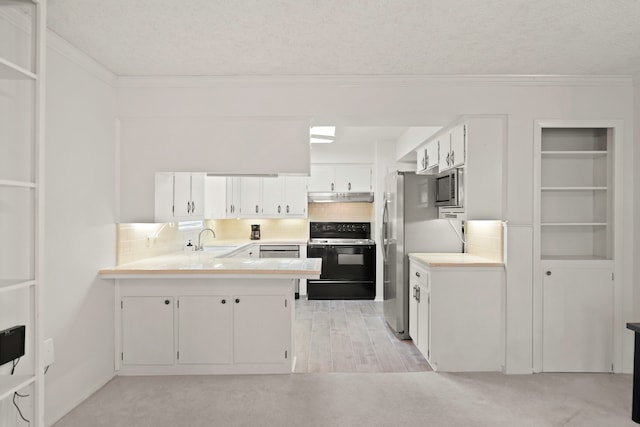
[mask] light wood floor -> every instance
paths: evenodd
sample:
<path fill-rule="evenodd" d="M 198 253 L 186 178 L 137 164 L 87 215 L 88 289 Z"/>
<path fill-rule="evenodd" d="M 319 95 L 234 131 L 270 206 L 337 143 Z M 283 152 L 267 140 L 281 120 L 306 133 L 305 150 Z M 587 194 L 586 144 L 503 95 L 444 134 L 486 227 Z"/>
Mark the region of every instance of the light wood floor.
<path fill-rule="evenodd" d="M 395 337 L 383 318 L 383 302 L 350 300 L 316 300 L 308 301 L 304 296 L 296 302 L 295 338 L 296 352 L 296 361 L 295 372 L 408 372 L 431 371 L 431 367 L 410 340 L 400 340 Z"/>

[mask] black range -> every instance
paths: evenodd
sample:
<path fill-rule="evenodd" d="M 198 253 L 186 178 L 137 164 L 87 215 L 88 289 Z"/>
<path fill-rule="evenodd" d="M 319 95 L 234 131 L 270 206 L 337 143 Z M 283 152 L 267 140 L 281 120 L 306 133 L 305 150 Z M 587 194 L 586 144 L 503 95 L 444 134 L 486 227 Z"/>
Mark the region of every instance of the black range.
<path fill-rule="evenodd" d="M 328 299 L 375 299 L 376 255 L 375 244 L 371 237 L 371 224 L 367 222 L 310 222 L 310 239 L 307 248 L 307 257 L 323 259 L 320 280 L 308 280 L 307 285 L 308 300 Z"/>

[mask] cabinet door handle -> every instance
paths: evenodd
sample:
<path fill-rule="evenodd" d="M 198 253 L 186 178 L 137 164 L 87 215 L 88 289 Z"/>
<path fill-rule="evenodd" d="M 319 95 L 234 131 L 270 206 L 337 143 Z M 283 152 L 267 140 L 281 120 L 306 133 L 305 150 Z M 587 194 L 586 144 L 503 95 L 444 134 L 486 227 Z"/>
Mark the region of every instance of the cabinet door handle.
<path fill-rule="evenodd" d="M 352 186 L 350 182 L 348 184 L 348 190 L 350 191 Z"/>
<path fill-rule="evenodd" d="M 420 273 L 416 271 L 415 274 L 417 277 L 420 277 Z"/>
<path fill-rule="evenodd" d="M 194 213 L 195 211 L 195 203 L 193 200 L 191 203 L 191 213 Z"/>
<path fill-rule="evenodd" d="M 331 191 L 334 191 L 334 183 L 331 183 Z"/>
<path fill-rule="evenodd" d="M 259 211 L 259 205 L 256 205 L 255 208 L 255 212 L 258 213 Z"/>
<path fill-rule="evenodd" d="M 419 303 L 421 298 L 420 292 L 420 289 L 421 288 L 417 287 L 416 292 L 416 298 Z"/>
<path fill-rule="evenodd" d="M 169 305 L 170 304 L 170 300 L 166 299 L 164 302 L 165 305 Z"/>
<path fill-rule="evenodd" d="M 238 299 L 237 297 L 235 300 L 235 303 L 239 303 L 240 301 L 239 297 Z"/>
<path fill-rule="evenodd" d="M 429 163 L 429 157 L 427 153 L 425 156 L 425 168 L 428 167 Z"/>
<path fill-rule="evenodd" d="M 191 211 L 191 206 L 190 202 L 187 202 L 187 213 L 189 214 Z"/>
<path fill-rule="evenodd" d="M 551 276 L 552 275 L 551 271 L 546 271 L 546 273 L 544 273 L 548 276 Z"/>
<path fill-rule="evenodd" d="M 221 302 L 221 304 L 226 304 L 226 299 L 222 299 Z"/>
<path fill-rule="evenodd" d="M 289 213 L 290 211 L 290 206 L 288 205 L 286 205 L 286 213 Z"/>
<path fill-rule="evenodd" d="M 455 153 L 452 149 L 451 154 L 451 164 L 453 165 L 455 162 L 454 157 Z"/>
<path fill-rule="evenodd" d="M 277 211 L 280 215 L 281 211 L 281 205 L 278 205 Z"/>

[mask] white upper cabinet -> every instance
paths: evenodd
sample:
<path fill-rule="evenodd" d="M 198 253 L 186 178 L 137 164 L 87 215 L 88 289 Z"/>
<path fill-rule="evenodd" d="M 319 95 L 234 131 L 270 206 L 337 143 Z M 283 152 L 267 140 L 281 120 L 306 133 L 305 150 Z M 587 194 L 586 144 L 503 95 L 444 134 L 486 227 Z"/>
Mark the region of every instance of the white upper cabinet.
<path fill-rule="evenodd" d="M 210 219 L 239 218 L 250 218 L 273 217 L 307 217 L 307 187 L 308 177 L 278 177 L 268 178 L 246 177 L 207 177 L 206 187 L 206 210 L 204 216 Z"/>
<path fill-rule="evenodd" d="M 204 219 L 205 201 L 205 185 L 206 173 L 167 173 L 161 172 L 156 174 L 155 181 L 155 222 L 170 222 L 174 221 Z"/>
<path fill-rule="evenodd" d="M 217 177 L 207 176 L 205 184 L 205 212 L 204 214 L 205 218 L 214 219 L 222 219 L 227 218 L 227 177 Z"/>
<path fill-rule="evenodd" d="M 436 139 L 434 139 L 421 146 L 417 151 L 418 156 L 417 161 L 417 166 L 416 170 L 418 174 L 423 174 L 436 172 L 439 165 L 439 141 Z"/>
<path fill-rule="evenodd" d="M 263 178 L 263 215 L 273 217 L 305 217 L 307 214 L 307 183 L 308 179 L 305 177 L 280 177 L 276 178 Z"/>
<path fill-rule="evenodd" d="M 372 192 L 372 169 L 368 166 L 341 166 L 343 165 L 335 167 L 335 173 L 336 191 L 341 192 Z"/>
<path fill-rule="evenodd" d="M 310 165 L 309 191 L 320 192 L 330 192 L 335 191 L 335 183 L 334 172 L 335 168 L 333 166 L 321 165 Z"/>
<path fill-rule="evenodd" d="M 239 183 L 240 197 L 240 208 L 238 216 L 243 217 L 254 217 L 259 216 L 262 212 L 262 178 L 252 177 L 240 177 L 242 178 L 237 178 Z"/>
<path fill-rule="evenodd" d="M 439 170 L 444 171 L 456 167 L 460 167 L 465 164 L 466 148 L 466 125 L 462 124 L 453 128 L 447 133 L 442 135 L 438 138 L 439 144 Z"/>
<path fill-rule="evenodd" d="M 318 192 L 372 192 L 372 168 L 368 165 L 345 165 L 311 165 L 311 172 L 309 182 L 309 191 Z"/>
<path fill-rule="evenodd" d="M 306 217 L 308 212 L 307 211 L 308 201 L 307 195 L 308 177 L 284 177 L 285 189 L 284 191 L 286 204 L 285 209 L 285 215 L 290 216 L 299 216 Z"/>

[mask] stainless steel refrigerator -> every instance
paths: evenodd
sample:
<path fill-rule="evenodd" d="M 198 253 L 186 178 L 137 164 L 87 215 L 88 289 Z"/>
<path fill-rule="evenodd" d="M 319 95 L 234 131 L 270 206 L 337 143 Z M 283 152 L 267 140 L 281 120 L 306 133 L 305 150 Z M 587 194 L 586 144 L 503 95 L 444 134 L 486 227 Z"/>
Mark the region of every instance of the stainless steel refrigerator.
<path fill-rule="evenodd" d="M 461 221 L 438 219 L 438 211 L 435 205 L 435 181 L 433 176 L 416 174 L 412 172 L 401 172 L 397 171 L 388 174 L 385 178 L 385 189 L 383 203 L 381 238 L 384 266 L 384 313 L 386 321 L 400 339 L 409 339 L 408 329 L 409 291 L 409 268 L 408 253 L 443 252 L 463 252 Z"/>

